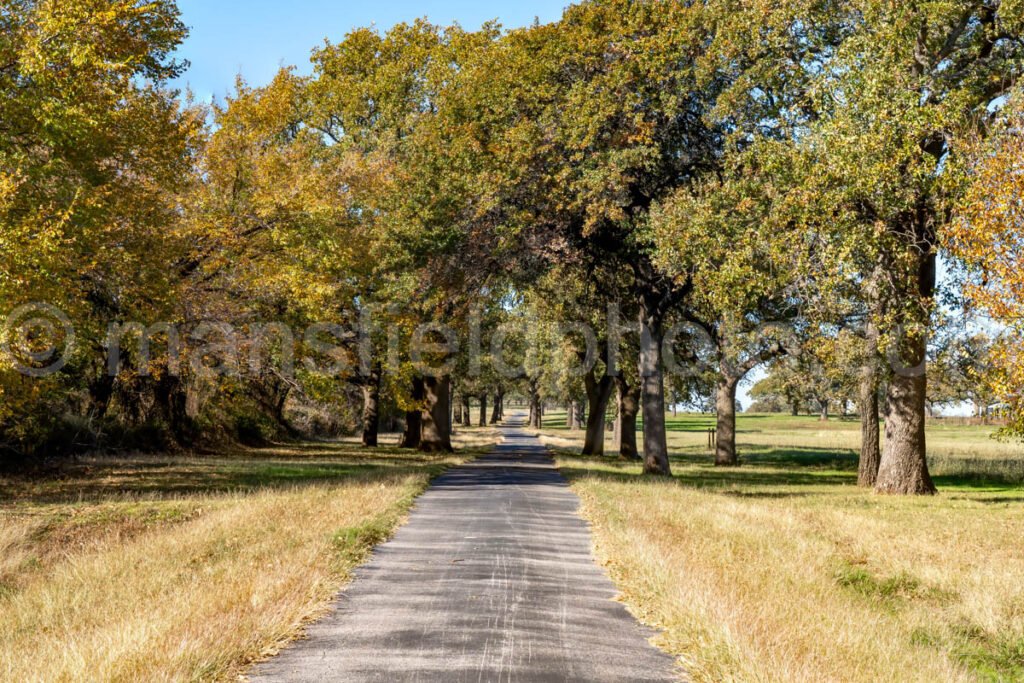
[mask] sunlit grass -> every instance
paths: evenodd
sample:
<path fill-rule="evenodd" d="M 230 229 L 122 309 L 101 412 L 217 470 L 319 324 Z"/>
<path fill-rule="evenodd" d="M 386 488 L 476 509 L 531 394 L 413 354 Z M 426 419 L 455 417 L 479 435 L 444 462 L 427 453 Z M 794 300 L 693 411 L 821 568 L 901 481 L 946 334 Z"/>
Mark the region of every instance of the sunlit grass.
<path fill-rule="evenodd" d="M 175 680 L 232 680 L 251 663 L 269 655 L 300 634 L 304 625 L 321 613 L 373 546 L 388 537 L 432 476 L 482 450 L 498 438 L 493 430 L 470 430 L 459 436 L 464 449 L 456 456 L 431 456 L 387 447 L 367 452 L 353 443 L 301 444 L 208 457 L 92 458 L 40 479 L 0 479 L 0 681 Z"/>
<path fill-rule="evenodd" d="M 843 418 L 836 417 L 825 423 L 812 416 L 767 415 L 739 415 L 737 427 L 737 442 L 741 457 L 752 463 L 784 453 L 787 458 L 825 461 L 839 467 L 855 468 L 860 445 L 860 423 L 855 417 Z M 995 439 L 996 427 L 950 425 L 932 420 L 927 428 L 929 463 L 931 471 L 942 485 L 944 477 L 962 478 L 1005 483 L 1024 483 L 1024 443 Z M 669 447 L 673 454 L 711 458 L 707 431 L 715 426 L 714 416 L 681 414 L 667 419 Z M 566 431 L 564 413 L 551 413 L 545 420 L 546 439 L 552 447 L 573 450 L 582 445 L 583 433 Z"/>
<path fill-rule="evenodd" d="M 584 513 L 594 525 L 598 552 L 623 592 L 625 602 L 645 621 L 663 629 L 659 644 L 681 658 L 696 681 L 740 681 L 1024 680 L 1024 489 L 1011 481 L 1004 463 L 987 472 L 987 465 L 1024 456 L 1019 447 L 991 443 L 981 428 L 932 429 L 933 461 L 942 493 L 936 498 L 882 497 L 856 487 L 856 423 L 818 424 L 813 418 L 740 420 L 740 444 L 747 457 L 744 467 L 724 470 L 712 467 L 704 420 L 689 416 L 678 421 L 695 431 L 672 433 L 674 481 L 652 481 L 639 476 L 639 467 L 610 458 L 588 459 L 562 455 L 560 466 L 584 501 Z M 577 446 L 576 435 L 550 428 L 544 440 L 567 449 Z M 945 442 L 963 450 L 943 452 Z"/>

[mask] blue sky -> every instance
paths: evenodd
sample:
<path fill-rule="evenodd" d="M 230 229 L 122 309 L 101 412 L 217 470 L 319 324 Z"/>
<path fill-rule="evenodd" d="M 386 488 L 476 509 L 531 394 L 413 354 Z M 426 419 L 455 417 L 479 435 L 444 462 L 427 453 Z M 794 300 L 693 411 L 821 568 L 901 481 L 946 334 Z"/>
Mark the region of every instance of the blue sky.
<path fill-rule="evenodd" d="M 448 24 L 456 21 L 465 28 L 476 28 L 488 20 L 497 19 L 507 28 L 529 25 L 537 17 L 543 23 L 557 20 L 570 0 L 499 0 L 489 3 L 476 0 L 384 0 L 357 2 L 341 0 L 179 0 L 183 20 L 192 32 L 177 56 L 190 60 L 191 68 L 179 82 L 180 87 L 191 86 L 198 99 L 222 98 L 232 90 L 236 75 L 241 74 L 253 85 L 266 84 L 281 65 L 293 65 L 307 73 L 310 52 L 327 38 L 336 43 L 355 27 L 375 25 L 383 30 L 395 24 L 427 16 L 433 23 Z"/>

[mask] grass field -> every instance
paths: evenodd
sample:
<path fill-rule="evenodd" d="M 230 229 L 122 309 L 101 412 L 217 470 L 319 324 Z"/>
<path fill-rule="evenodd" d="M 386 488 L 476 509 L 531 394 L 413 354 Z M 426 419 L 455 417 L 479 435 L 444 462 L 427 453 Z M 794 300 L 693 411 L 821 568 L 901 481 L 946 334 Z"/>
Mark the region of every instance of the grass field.
<path fill-rule="evenodd" d="M 443 469 L 489 447 L 498 437 L 493 430 L 462 431 L 458 456 L 430 456 L 388 448 L 369 453 L 354 443 L 301 444 L 211 457 L 92 458 L 65 469 L 57 477 L 0 479 L 0 681 L 123 681 L 234 680 L 249 664 L 271 654 L 299 635 L 306 623 L 322 613 L 372 547 L 391 534 L 418 493 Z"/>
<path fill-rule="evenodd" d="M 594 526 L 599 554 L 623 592 L 623 600 L 645 621 L 662 629 L 659 645 L 680 657 L 697 681 L 1024 680 L 1024 524 L 1023 447 L 991 441 L 988 428 L 934 426 L 930 429 L 931 461 L 942 494 L 935 498 L 909 499 L 879 496 L 856 488 L 857 421 L 818 422 L 815 417 L 741 416 L 738 441 L 746 459 L 742 469 L 723 470 L 712 467 L 706 432 L 712 421 L 706 416 L 683 416 L 669 421 L 675 480 L 658 482 L 641 478 L 637 467 L 612 458 L 588 459 L 570 456 L 582 437 L 564 430 L 564 417 L 552 413 L 545 427 L 545 441 L 564 452 L 559 464 L 584 502 L 584 512 Z"/>

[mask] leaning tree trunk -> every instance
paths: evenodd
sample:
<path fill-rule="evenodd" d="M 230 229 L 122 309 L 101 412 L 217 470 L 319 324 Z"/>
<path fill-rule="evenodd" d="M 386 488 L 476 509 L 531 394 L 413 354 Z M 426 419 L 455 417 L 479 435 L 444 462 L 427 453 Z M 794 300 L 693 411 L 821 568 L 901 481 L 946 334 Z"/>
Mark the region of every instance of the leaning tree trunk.
<path fill-rule="evenodd" d="M 908 244 L 906 254 L 916 260 L 917 270 L 903 279 L 913 287 L 897 291 L 897 297 L 888 309 L 901 314 L 900 325 L 894 331 L 895 342 L 891 359 L 893 367 L 887 388 L 887 408 L 885 424 L 885 445 L 882 455 L 875 490 L 881 493 L 912 495 L 931 495 L 937 492 L 928 470 L 925 428 L 925 412 L 927 389 L 927 331 L 935 294 L 937 259 L 933 246 L 935 239 L 926 208 L 922 209 L 913 230 L 915 242 Z"/>
<path fill-rule="evenodd" d="M 619 441 L 619 452 L 621 457 L 633 460 L 640 460 L 636 437 L 637 431 L 637 420 L 640 407 L 640 386 L 630 386 L 621 374 L 617 379 L 619 399 L 618 413 Z"/>
<path fill-rule="evenodd" d="M 429 377 L 424 379 L 425 404 L 421 414 L 422 423 L 419 450 L 426 452 L 450 452 L 454 451 L 451 441 L 451 426 L 449 422 L 450 377 L 437 378 Z"/>
<path fill-rule="evenodd" d="M 862 435 L 858 474 L 858 485 L 864 487 L 873 487 L 877 481 L 881 455 L 880 448 L 879 405 L 879 368 L 877 354 L 877 331 L 870 324 L 867 332 L 866 347 L 868 358 L 861 372 L 859 391 L 859 408 Z"/>
<path fill-rule="evenodd" d="M 672 475 L 668 455 L 667 438 L 665 422 L 665 400 L 662 355 L 663 332 L 661 319 L 644 304 L 640 314 L 641 332 L 639 363 L 641 390 L 641 401 L 643 416 L 644 474 Z"/>
<path fill-rule="evenodd" d="M 377 447 L 379 442 L 380 402 L 381 370 L 375 367 L 362 387 L 364 402 L 362 421 L 363 432 L 362 441 L 364 447 Z"/>
<path fill-rule="evenodd" d="M 724 377 L 718 381 L 716 393 L 717 431 L 717 440 L 715 460 L 715 466 L 731 467 L 739 465 L 739 461 L 736 443 L 736 398 L 739 381 L 732 377 Z"/>
<path fill-rule="evenodd" d="M 598 382 L 595 371 L 591 369 L 586 375 L 585 380 L 588 401 L 587 420 L 584 446 L 582 454 L 586 456 L 602 456 L 605 450 L 606 416 L 608 406 L 614 386 L 614 378 L 604 375 Z"/>

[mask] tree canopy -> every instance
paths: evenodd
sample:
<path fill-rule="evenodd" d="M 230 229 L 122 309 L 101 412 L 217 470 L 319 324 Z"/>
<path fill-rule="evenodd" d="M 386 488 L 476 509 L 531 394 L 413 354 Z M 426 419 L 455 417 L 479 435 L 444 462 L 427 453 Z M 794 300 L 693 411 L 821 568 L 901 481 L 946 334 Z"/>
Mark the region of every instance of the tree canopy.
<path fill-rule="evenodd" d="M 172 57 L 187 33 L 173 1 L 2 1 L 0 9 L 0 299 L 7 315 L 0 366 L 0 443 L 11 458 L 52 451 L 47 440 L 71 423 L 93 448 L 152 427 L 165 435 L 160 444 L 327 430 L 363 430 L 366 445 L 376 445 L 380 419 L 404 422 L 404 446 L 448 450 L 453 422 L 475 398 L 499 420 L 505 394 L 527 397 L 537 421 L 552 401 L 570 406 L 569 421 L 587 422 L 587 453 L 604 454 L 605 421 L 617 420 L 621 455 L 642 458 L 648 475 L 671 474 L 665 423 L 666 395 L 715 401 L 720 439 L 715 464 L 736 467 L 736 387 L 759 365 L 773 368 L 757 394 L 777 406 L 859 406 L 865 432 L 860 482 L 889 493 L 933 493 L 924 432 L 925 410 L 942 396 L 966 396 L 962 354 L 933 350 L 943 301 L 962 292 L 937 278 L 940 254 L 964 266 L 969 300 L 1004 325 L 976 382 L 1012 411 L 1009 433 L 1024 431 L 1021 398 L 1021 138 L 1017 82 L 1024 64 L 1024 5 L 1008 2 L 699 2 L 589 0 L 569 7 L 558 22 L 519 29 L 443 27 L 421 20 L 387 29 L 362 28 L 313 50 L 310 75 L 285 67 L 265 86 L 240 81 L 225 102 L 203 107 L 166 85 L 188 66 Z M 67 345 L 59 372 L 48 372 L 46 346 Z M 73 336 L 39 320 L 55 310 L 69 320 Z M 949 349 L 989 345 L 975 334 Z M 886 405 L 884 450 L 878 430 L 880 404 Z M 642 417 L 642 444 L 632 438 Z"/>

